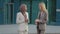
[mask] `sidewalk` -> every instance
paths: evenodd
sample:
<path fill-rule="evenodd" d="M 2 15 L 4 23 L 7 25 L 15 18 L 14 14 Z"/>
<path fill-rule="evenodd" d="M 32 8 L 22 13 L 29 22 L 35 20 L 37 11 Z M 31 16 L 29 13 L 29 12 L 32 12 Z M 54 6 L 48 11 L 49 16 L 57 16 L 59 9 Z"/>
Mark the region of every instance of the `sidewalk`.
<path fill-rule="evenodd" d="M 15 24 L 11 25 L 0 25 L 0 34 L 18 34 L 17 30 L 18 28 L 19 27 Z M 53 26 L 47 25 L 46 30 L 46 34 L 57 34 L 55 33 L 60 34 L 60 26 Z M 37 33 L 36 30 L 36 25 L 29 24 L 29 34 L 36 34 Z"/>

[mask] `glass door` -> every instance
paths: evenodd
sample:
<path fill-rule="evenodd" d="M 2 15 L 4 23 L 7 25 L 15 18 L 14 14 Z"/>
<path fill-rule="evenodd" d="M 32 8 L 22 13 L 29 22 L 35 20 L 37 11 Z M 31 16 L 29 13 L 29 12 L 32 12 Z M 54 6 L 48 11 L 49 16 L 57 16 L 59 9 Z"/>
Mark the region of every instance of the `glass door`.
<path fill-rule="evenodd" d="M 4 24 L 13 24 L 14 22 L 13 23 L 14 11 L 14 3 L 8 3 L 6 4 L 5 5 L 4 17 Z"/>

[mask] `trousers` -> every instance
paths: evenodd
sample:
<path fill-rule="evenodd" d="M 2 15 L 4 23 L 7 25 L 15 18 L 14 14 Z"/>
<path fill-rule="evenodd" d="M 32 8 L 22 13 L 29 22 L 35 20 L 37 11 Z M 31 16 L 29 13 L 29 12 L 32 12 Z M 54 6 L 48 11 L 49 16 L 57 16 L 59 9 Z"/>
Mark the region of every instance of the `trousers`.
<path fill-rule="evenodd" d="M 18 34 L 28 34 L 28 31 L 18 31 Z"/>

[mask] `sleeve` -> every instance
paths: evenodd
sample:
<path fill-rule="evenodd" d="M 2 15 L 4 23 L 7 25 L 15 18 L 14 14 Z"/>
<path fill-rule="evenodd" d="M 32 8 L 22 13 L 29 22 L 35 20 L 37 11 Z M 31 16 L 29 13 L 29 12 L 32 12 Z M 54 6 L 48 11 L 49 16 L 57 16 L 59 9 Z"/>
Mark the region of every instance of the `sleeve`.
<path fill-rule="evenodd" d="M 47 13 L 47 22 L 48 20 L 48 11 Z"/>
<path fill-rule="evenodd" d="M 48 12 L 46 12 L 46 21 L 48 21 Z"/>
<path fill-rule="evenodd" d="M 26 22 L 25 21 L 21 19 L 21 15 L 18 13 L 17 12 L 16 23 L 18 24 Z"/>
<path fill-rule="evenodd" d="M 29 15 L 27 11 L 27 15 L 28 23 L 30 22 L 29 19 Z"/>
<path fill-rule="evenodd" d="M 40 17 L 40 15 L 39 17 L 40 13 L 39 11 L 37 18 L 38 20 Z"/>
<path fill-rule="evenodd" d="M 48 12 L 46 12 L 45 15 L 44 21 L 47 22 L 48 22 Z"/>

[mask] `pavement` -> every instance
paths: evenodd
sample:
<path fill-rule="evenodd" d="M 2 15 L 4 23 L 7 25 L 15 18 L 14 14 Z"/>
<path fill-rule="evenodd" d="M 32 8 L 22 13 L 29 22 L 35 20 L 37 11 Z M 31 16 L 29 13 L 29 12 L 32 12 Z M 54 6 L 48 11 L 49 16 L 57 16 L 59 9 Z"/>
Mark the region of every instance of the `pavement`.
<path fill-rule="evenodd" d="M 11 24 L 7 25 L 0 25 L 0 34 L 18 34 L 17 29 L 18 31 L 18 25 L 14 24 Z M 48 25 L 46 27 L 46 32 L 45 30 L 46 34 L 60 34 L 60 26 L 56 26 Z M 30 24 L 29 25 L 29 34 L 36 34 L 37 33 L 36 29 L 36 25 Z"/>

